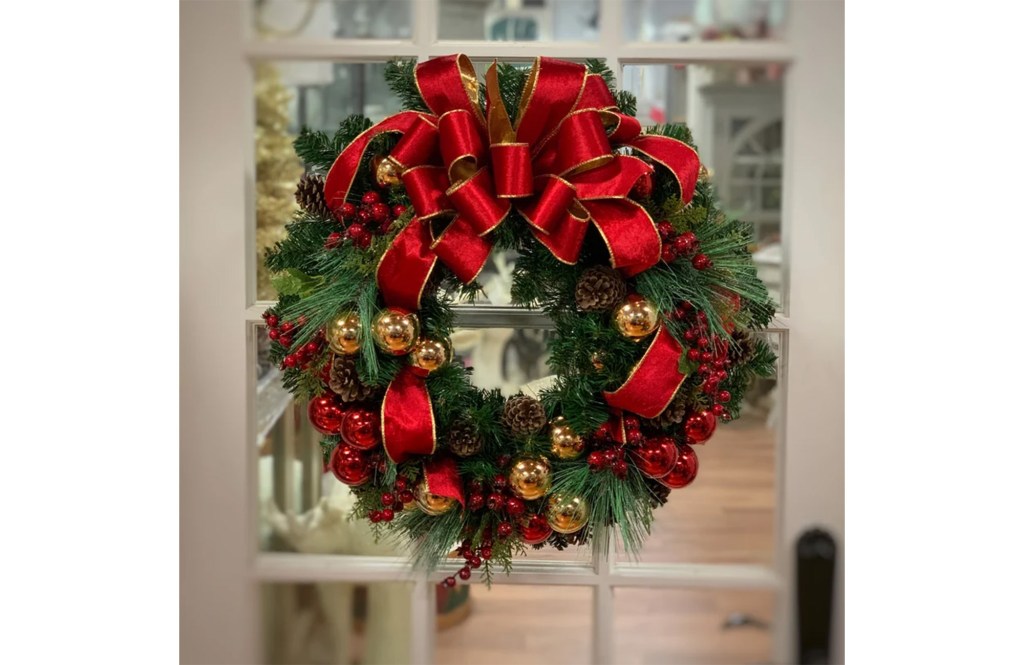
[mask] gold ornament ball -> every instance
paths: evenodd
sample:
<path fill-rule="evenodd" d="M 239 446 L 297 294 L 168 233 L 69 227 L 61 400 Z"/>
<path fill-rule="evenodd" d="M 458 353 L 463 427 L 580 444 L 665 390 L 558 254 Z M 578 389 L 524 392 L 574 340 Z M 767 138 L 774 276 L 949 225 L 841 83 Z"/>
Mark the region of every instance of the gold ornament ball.
<path fill-rule="evenodd" d="M 554 531 L 563 534 L 575 533 L 585 526 L 589 518 L 589 505 L 583 497 L 560 494 L 555 494 L 550 497 L 547 504 L 546 514 L 548 523 Z"/>
<path fill-rule="evenodd" d="M 575 433 L 564 417 L 559 416 L 552 421 L 550 433 L 551 447 L 551 453 L 560 459 L 569 460 L 578 458 L 584 450 L 584 441 L 582 437 Z"/>
<path fill-rule="evenodd" d="M 400 169 L 397 163 L 389 157 L 377 155 L 374 159 L 372 164 L 378 185 L 382 187 L 389 187 L 401 184 L 401 177 Z"/>
<path fill-rule="evenodd" d="M 395 310 L 388 309 L 381 312 L 374 319 L 372 329 L 374 340 L 380 349 L 389 354 L 399 356 L 408 354 L 414 346 L 419 337 L 420 326 L 418 318 L 415 314 L 409 313 L 405 314 Z"/>
<path fill-rule="evenodd" d="M 536 458 L 522 458 L 515 462 L 509 473 L 509 484 L 512 490 L 516 495 L 525 500 L 534 500 L 542 497 L 550 490 L 551 482 L 551 469 L 547 460 L 542 457 Z"/>
<path fill-rule="evenodd" d="M 425 338 L 419 340 L 413 348 L 410 354 L 410 360 L 419 369 L 429 373 L 442 367 L 449 361 L 450 353 L 448 344 L 444 341 Z"/>
<path fill-rule="evenodd" d="M 433 494 L 428 491 L 426 480 L 421 480 L 416 486 L 414 492 L 415 502 L 421 511 L 430 516 L 437 516 L 445 513 L 452 509 L 456 502 L 453 498 Z"/>
<path fill-rule="evenodd" d="M 651 303 L 641 296 L 635 294 L 630 296 L 614 310 L 613 318 L 615 326 L 619 333 L 627 338 L 637 341 L 653 333 L 659 325 L 659 314 L 657 310 Z"/>
<path fill-rule="evenodd" d="M 333 352 L 344 355 L 351 355 L 357 353 L 361 347 L 360 336 L 360 322 L 358 316 L 354 313 L 343 313 L 337 317 L 329 324 L 327 334 L 328 344 Z"/>

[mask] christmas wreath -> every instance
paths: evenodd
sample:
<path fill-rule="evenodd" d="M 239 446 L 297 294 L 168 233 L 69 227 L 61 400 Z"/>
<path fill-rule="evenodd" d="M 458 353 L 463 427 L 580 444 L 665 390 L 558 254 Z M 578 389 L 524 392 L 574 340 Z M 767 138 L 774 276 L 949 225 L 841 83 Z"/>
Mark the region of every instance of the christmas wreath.
<path fill-rule="evenodd" d="M 308 169 L 295 194 L 301 208 L 266 259 L 281 300 L 265 313 L 274 361 L 282 366 L 285 386 L 308 404 L 308 417 L 323 437 L 325 467 L 357 495 L 355 515 L 409 543 L 415 563 L 430 569 L 456 549 L 466 562 L 457 575 L 467 580 L 479 566 L 488 582 L 497 562 L 507 570 L 525 547 L 583 545 L 615 526 L 627 551 L 636 555 L 651 527 L 653 510 L 695 479 L 699 462 L 693 447 L 710 439 L 718 421 L 737 417 L 743 392 L 752 377 L 771 374 L 775 356 L 759 333 L 775 313 L 750 257 L 750 227 L 722 213 L 685 125 L 641 128 L 630 93 L 615 92 L 611 73 L 600 60 L 581 64 L 540 57 L 529 70 L 495 62 L 479 82 L 468 57 L 454 54 L 420 63 L 389 62 L 385 78 L 407 109 L 376 124 L 359 115 L 346 119 L 334 135 L 304 129 L 294 146 Z M 493 250 L 517 253 L 511 295 L 517 305 L 541 309 L 555 325 L 548 349 L 555 380 L 536 397 L 474 388 L 470 371 L 454 359 L 449 339 L 455 324 L 454 301 L 479 294 L 478 276 Z"/>

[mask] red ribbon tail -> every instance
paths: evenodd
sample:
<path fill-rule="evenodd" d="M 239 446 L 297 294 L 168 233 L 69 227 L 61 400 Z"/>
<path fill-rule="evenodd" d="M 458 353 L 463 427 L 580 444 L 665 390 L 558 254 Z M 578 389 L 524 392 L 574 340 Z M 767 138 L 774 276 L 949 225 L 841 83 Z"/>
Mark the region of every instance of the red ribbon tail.
<path fill-rule="evenodd" d="M 465 506 L 465 502 L 458 470 L 454 459 L 447 457 L 435 457 L 424 462 L 424 473 L 428 491 L 432 494 L 443 496 L 457 500 L 461 505 Z"/>
<path fill-rule="evenodd" d="M 424 379 L 416 374 L 411 366 L 406 366 L 397 374 L 388 387 L 381 406 L 381 417 L 384 448 L 389 458 L 396 463 L 400 463 L 415 455 L 432 455 L 436 448 L 435 425 L 431 402 Z"/>
<path fill-rule="evenodd" d="M 585 206 L 590 213 L 608 248 L 612 267 L 622 270 L 628 276 L 633 276 L 657 264 L 661 257 L 662 246 L 661 238 L 651 217 L 642 206 L 628 199 L 614 200 L 586 201 Z"/>
<path fill-rule="evenodd" d="M 679 364 L 684 351 L 680 344 L 664 325 L 659 328 L 654 340 L 623 385 L 614 392 L 604 392 L 605 400 L 611 407 L 628 411 L 645 418 L 656 418 L 668 405 L 687 376 L 679 370 Z"/>
<path fill-rule="evenodd" d="M 419 310 L 422 293 L 437 259 L 430 247 L 432 240 L 429 222 L 415 217 L 395 238 L 391 246 L 386 250 L 378 264 L 376 275 L 379 290 L 386 305 L 412 311 Z"/>
<path fill-rule="evenodd" d="M 642 135 L 631 140 L 627 144 L 646 155 L 669 170 L 679 187 L 682 200 L 688 202 L 692 199 L 700 168 L 700 160 L 694 149 L 682 141 L 665 136 L 653 135 Z"/>

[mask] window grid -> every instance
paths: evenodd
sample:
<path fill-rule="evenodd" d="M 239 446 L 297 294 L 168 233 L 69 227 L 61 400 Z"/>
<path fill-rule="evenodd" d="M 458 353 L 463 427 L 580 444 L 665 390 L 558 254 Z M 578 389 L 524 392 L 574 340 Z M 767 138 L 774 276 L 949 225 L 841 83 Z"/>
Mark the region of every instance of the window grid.
<path fill-rule="evenodd" d="M 414 57 L 420 60 L 460 51 L 473 58 L 508 60 L 531 59 L 541 51 L 548 56 L 568 59 L 603 58 L 620 82 L 625 64 L 792 62 L 793 54 L 786 42 L 654 43 L 625 42 L 618 15 L 624 9 L 620 0 L 600 0 L 601 24 L 597 42 L 529 42 L 443 41 L 437 39 L 438 0 L 418 0 L 412 4 L 412 40 L 317 40 L 261 41 L 251 34 L 251 21 L 245 21 L 248 38 L 244 51 L 250 65 L 262 60 L 316 60 L 338 62 L 380 62 L 395 57 Z M 773 566 L 730 564 L 646 564 L 616 565 L 615 552 L 608 542 L 593 544 L 593 564 L 557 561 L 518 561 L 511 575 L 496 574 L 494 583 L 589 586 L 594 589 L 591 661 L 597 663 L 610 662 L 614 649 L 614 587 L 628 587 L 780 589 L 787 576 L 780 566 L 786 559 L 782 550 L 782 462 L 785 445 L 784 416 L 776 437 L 775 466 L 776 489 L 775 552 Z M 448 563 L 429 576 L 416 571 L 401 557 L 267 553 L 258 551 L 258 483 L 253 435 L 255 407 L 255 372 L 250 370 L 247 403 L 248 450 L 251 566 L 250 575 L 254 583 L 335 581 L 368 582 L 413 581 L 411 638 L 412 650 L 432 662 L 436 611 L 434 591 L 437 581 L 459 567 Z M 457 307 L 459 327 L 550 327 L 550 322 L 540 313 L 505 307 L 473 305 Z M 249 306 L 244 311 L 249 357 L 254 357 L 257 326 L 262 324 L 261 314 L 272 303 L 255 300 L 255 251 L 246 251 Z M 786 367 L 789 323 L 787 316 L 777 316 L 768 331 L 780 334 L 779 394 L 784 406 L 787 392 Z M 773 625 L 776 653 L 786 653 L 782 638 L 787 621 L 780 610 Z M 247 250 L 254 249 L 255 212 L 251 199 L 246 201 Z M 247 185 L 253 191 L 255 150 L 249 141 L 246 157 Z M 243 116 L 249 127 L 255 125 L 250 102 Z M 784 264 L 783 301 L 787 301 L 788 281 Z M 789 152 L 783 151 L 784 164 L 790 160 Z M 788 246 L 787 234 L 783 233 L 784 247 Z"/>

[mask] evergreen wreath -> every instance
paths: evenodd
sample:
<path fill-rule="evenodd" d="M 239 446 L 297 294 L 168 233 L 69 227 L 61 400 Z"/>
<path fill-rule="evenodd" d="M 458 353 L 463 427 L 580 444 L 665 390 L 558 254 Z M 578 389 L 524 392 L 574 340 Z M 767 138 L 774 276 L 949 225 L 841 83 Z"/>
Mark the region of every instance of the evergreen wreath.
<path fill-rule="evenodd" d="M 526 547 L 585 545 L 615 526 L 628 553 L 636 556 L 668 491 L 692 484 L 699 465 L 693 446 L 708 441 L 718 423 L 738 417 L 744 390 L 754 376 L 771 376 L 775 358 L 762 333 L 775 309 L 749 255 L 751 227 L 723 213 L 685 125 L 640 128 L 632 94 L 615 91 L 612 74 L 601 60 L 579 64 L 539 57 L 529 70 L 495 62 L 481 83 L 465 55 L 453 55 L 420 63 L 392 61 L 385 78 L 407 109 L 376 124 L 359 115 L 344 120 L 334 135 L 304 129 L 294 146 L 308 169 L 296 195 L 302 209 L 288 226 L 288 236 L 265 256 L 281 300 L 265 313 L 273 360 L 282 366 L 285 386 L 308 405 L 309 419 L 321 434 L 325 466 L 357 496 L 354 515 L 410 544 L 414 564 L 433 570 L 455 547 L 466 562 L 457 575 L 466 581 L 478 567 L 488 583 L 496 563 L 507 571 Z M 541 309 L 554 323 L 549 364 L 556 378 L 537 398 L 474 388 L 470 370 L 453 361 L 449 338 L 456 322 L 452 302 L 479 294 L 476 278 L 491 251 L 517 252 L 511 297 L 516 305 Z"/>

